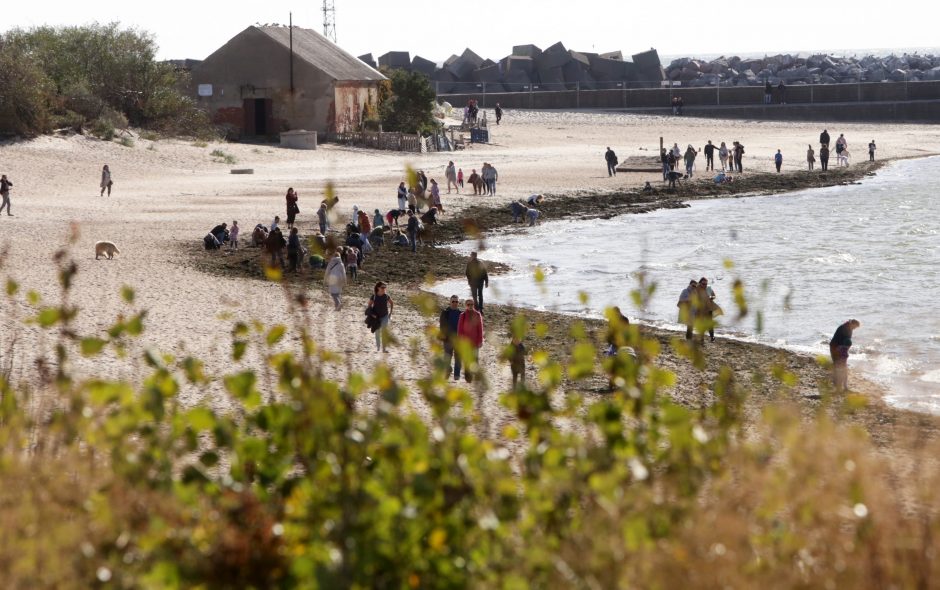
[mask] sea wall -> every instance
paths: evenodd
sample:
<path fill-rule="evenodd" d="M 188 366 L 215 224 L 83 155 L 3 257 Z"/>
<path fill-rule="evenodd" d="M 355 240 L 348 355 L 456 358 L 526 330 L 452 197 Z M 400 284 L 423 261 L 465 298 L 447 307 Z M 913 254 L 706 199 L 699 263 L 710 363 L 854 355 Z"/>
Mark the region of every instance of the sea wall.
<path fill-rule="evenodd" d="M 682 88 L 546 91 L 439 95 L 438 99 L 447 101 L 458 108 L 474 97 L 482 108 L 492 108 L 498 102 L 504 108 L 545 109 L 652 109 L 652 113 L 669 113 L 672 97 L 682 97 L 685 115 L 731 118 L 753 118 L 783 120 L 903 120 L 940 121 L 940 81 L 923 82 L 894 82 L 794 86 L 786 89 L 786 104 L 765 105 L 763 87 Z"/>

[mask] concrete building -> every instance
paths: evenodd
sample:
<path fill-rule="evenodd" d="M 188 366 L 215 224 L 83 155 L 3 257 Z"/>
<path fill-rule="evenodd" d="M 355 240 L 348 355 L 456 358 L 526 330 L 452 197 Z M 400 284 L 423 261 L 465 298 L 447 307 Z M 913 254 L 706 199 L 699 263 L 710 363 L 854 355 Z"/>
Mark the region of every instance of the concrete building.
<path fill-rule="evenodd" d="M 302 129 L 323 133 L 358 130 L 367 105 L 377 106 L 378 85 L 385 77 L 317 32 L 297 27 L 292 28 L 277 26 L 250 26 L 193 68 L 191 73 L 192 91 L 200 106 L 208 111 L 216 123 L 225 125 L 240 136 L 271 136 L 283 131 Z"/>

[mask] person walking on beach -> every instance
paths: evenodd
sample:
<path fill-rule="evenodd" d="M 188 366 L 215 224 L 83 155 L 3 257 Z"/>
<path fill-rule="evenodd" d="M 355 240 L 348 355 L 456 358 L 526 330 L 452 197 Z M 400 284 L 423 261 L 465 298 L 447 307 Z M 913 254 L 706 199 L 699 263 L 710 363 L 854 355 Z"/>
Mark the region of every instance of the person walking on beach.
<path fill-rule="evenodd" d="M 525 363 L 526 349 L 519 337 L 513 336 L 511 340 L 510 347 L 511 352 L 509 357 L 512 380 L 512 386 L 515 390 L 518 384 L 525 387 Z"/>
<path fill-rule="evenodd" d="M 683 157 L 685 163 L 686 173 L 690 179 L 693 175 L 694 164 L 697 154 L 695 149 L 690 143 Z"/>
<path fill-rule="evenodd" d="M 486 195 L 496 195 L 496 185 L 498 177 L 496 169 L 492 164 L 484 163 L 482 171 L 482 176 L 485 186 Z"/>
<path fill-rule="evenodd" d="M 379 281 L 374 288 L 374 294 L 370 297 L 367 309 L 367 318 L 366 322 L 370 329 L 375 335 L 376 351 L 387 352 L 382 333 L 389 324 L 391 315 L 394 307 L 394 302 L 387 293 L 387 287 L 386 283 Z"/>
<path fill-rule="evenodd" d="M 342 304 L 342 293 L 343 289 L 347 283 L 346 267 L 338 249 L 334 251 L 333 256 L 327 264 L 324 277 L 328 292 L 333 300 L 335 311 L 341 310 Z"/>
<path fill-rule="evenodd" d="M 819 144 L 828 146 L 830 143 L 830 135 L 829 135 L 827 130 L 823 129 L 825 130 L 820 134 L 819 140 Z"/>
<path fill-rule="evenodd" d="M 296 215 L 300 212 L 298 205 L 298 195 L 291 186 L 286 193 L 286 216 L 288 229 L 293 228 Z"/>
<path fill-rule="evenodd" d="M 743 172 L 743 156 L 745 152 L 743 144 L 739 142 L 735 141 L 734 144 L 733 157 L 736 170 L 739 174 Z"/>
<path fill-rule="evenodd" d="M 0 214 L 5 207 L 8 216 L 13 216 L 11 209 L 10 190 L 13 184 L 8 178 L 6 174 L 3 174 L 0 178 L 0 198 L 2 198 L 2 202 L 0 202 Z"/>
<path fill-rule="evenodd" d="M 470 257 L 466 269 L 466 276 L 471 292 L 472 299 L 480 313 L 483 313 L 483 289 L 488 287 L 488 275 L 487 270 L 483 262 L 478 259 L 477 252 L 471 252 Z"/>
<path fill-rule="evenodd" d="M 704 153 L 706 161 L 706 171 L 714 170 L 714 153 L 716 148 L 710 139 L 704 147 Z"/>
<path fill-rule="evenodd" d="M 468 298 L 465 302 L 465 311 L 459 316 L 457 333 L 459 338 L 466 340 L 470 344 L 471 358 L 464 360 L 464 375 L 467 383 L 471 383 L 475 373 L 479 371 L 478 363 L 479 357 L 479 350 L 482 346 L 484 335 L 483 313 L 474 309 L 474 301 Z"/>
<path fill-rule="evenodd" d="M 837 163 L 841 164 L 843 160 L 843 154 L 847 149 L 847 141 L 844 137 L 844 134 L 840 134 L 839 138 L 836 141 L 836 149 Z"/>
<path fill-rule="evenodd" d="M 327 218 L 327 207 L 325 203 L 321 203 L 320 207 L 317 212 L 318 224 L 321 235 L 325 236 L 327 232 L 328 223 Z"/>
<path fill-rule="evenodd" d="M 457 182 L 460 188 L 464 188 L 464 175 L 461 167 L 457 171 Z"/>
<path fill-rule="evenodd" d="M 822 171 L 828 171 L 829 149 L 827 144 L 822 144 L 820 148 L 819 155 L 819 159 L 821 166 Z"/>
<path fill-rule="evenodd" d="M 847 362 L 849 351 L 852 345 L 852 339 L 853 331 L 860 326 L 860 322 L 855 319 L 850 319 L 838 327 L 829 343 L 830 353 L 833 363 L 833 383 L 837 391 L 846 391 L 848 388 L 847 381 L 848 377 Z"/>
<path fill-rule="evenodd" d="M 697 287 L 697 282 L 693 279 L 686 288 L 681 291 L 677 305 L 679 309 L 678 320 L 681 324 L 686 324 L 686 339 L 691 340 L 693 335 L 694 315 L 692 305 L 692 299 Z"/>
<path fill-rule="evenodd" d="M 101 190 L 100 196 L 104 196 L 106 190 L 109 197 L 110 196 L 113 183 L 109 167 L 106 163 L 102 169 L 100 186 Z"/>
<path fill-rule="evenodd" d="M 265 248 L 271 257 L 270 267 L 277 267 L 283 269 L 285 265 L 283 254 L 283 249 L 286 244 L 286 242 L 279 227 L 275 227 L 269 233 L 265 241 Z"/>
<path fill-rule="evenodd" d="M 443 213 L 443 209 L 442 204 L 439 187 L 435 179 L 430 180 L 431 185 L 430 192 L 430 208 L 437 208 L 439 213 Z"/>
<path fill-rule="evenodd" d="M 808 144 L 808 148 L 806 158 L 808 166 L 808 170 L 811 171 L 814 169 L 814 164 L 816 160 L 815 157 L 815 153 L 813 149 L 811 144 Z"/>
<path fill-rule="evenodd" d="M 616 167 L 618 163 L 617 157 L 614 151 L 608 146 L 605 155 L 605 159 L 607 166 L 608 176 L 610 177 L 616 175 Z"/>
<path fill-rule="evenodd" d="M 414 211 L 408 210 L 408 219 L 406 228 L 412 253 L 416 253 L 419 224 L 418 218 L 417 218 Z"/>
<path fill-rule="evenodd" d="M 453 377 L 455 380 L 460 378 L 461 368 L 461 362 L 459 354 L 456 354 L 454 346 L 458 333 L 459 321 L 461 314 L 459 297 L 455 294 L 450 297 L 449 306 L 444 308 L 441 313 L 439 319 L 439 327 L 440 337 L 443 343 L 444 354 L 448 367 L 448 378 Z"/>
<path fill-rule="evenodd" d="M 503 115 L 503 111 L 499 103 L 497 101 L 494 111 L 495 112 L 496 124 L 499 125 L 501 121 Z"/>
<path fill-rule="evenodd" d="M 873 162 L 874 160 L 875 162 L 875 154 L 876 146 L 875 141 L 873 138 L 870 143 L 868 145 L 869 161 Z"/>
<path fill-rule="evenodd" d="M 715 334 L 713 317 L 720 309 L 715 302 L 716 294 L 708 284 L 707 278 L 703 277 L 698 282 L 697 289 L 694 293 L 692 303 L 693 301 L 694 316 L 706 318 L 706 324 L 711 343 L 715 341 Z M 702 335 L 702 340 L 704 340 L 704 331 Z"/>
<path fill-rule="evenodd" d="M 452 184 L 459 195 L 459 188 L 456 169 L 453 161 L 449 161 L 449 162 L 445 170 L 445 177 L 447 181 L 447 191 L 449 195 L 451 192 L 451 186 Z"/>
<path fill-rule="evenodd" d="M 299 237 L 298 228 L 292 227 L 289 232 L 287 248 L 288 272 L 297 272 L 299 269 L 299 265 L 301 253 L 301 246 Z"/>
<path fill-rule="evenodd" d="M 722 170 L 722 172 L 728 171 L 726 167 L 729 155 L 729 150 L 727 147 L 725 142 L 721 142 L 718 152 Z"/>
<path fill-rule="evenodd" d="M 408 196 L 409 192 L 406 187 L 405 182 L 401 182 L 397 190 L 397 199 L 398 207 L 399 211 L 403 212 L 407 209 L 408 203 Z"/>
<path fill-rule="evenodd" d="M 780 173 L 783 160 L 783 157 L 780 149 L 779 148 L 774 156 L 774 161 L 777 173 Z"/>

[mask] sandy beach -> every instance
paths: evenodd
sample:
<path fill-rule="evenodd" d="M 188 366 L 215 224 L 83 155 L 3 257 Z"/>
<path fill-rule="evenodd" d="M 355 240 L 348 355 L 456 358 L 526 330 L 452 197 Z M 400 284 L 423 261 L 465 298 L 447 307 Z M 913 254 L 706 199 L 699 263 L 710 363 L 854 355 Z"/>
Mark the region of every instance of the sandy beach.
<path fill-rule="evenodd" d="M 621 159 L 654 156 L 662 136 L 667 146 L 741 141 L 745 146 L 745 179 L 751 170 L 771 172 L 776 149 L 784 153 L 784 173 L 804 170 L 806 145 L 818 141 L 821 125 L 649 117 L 611 113 L 507 111 L 502 125 L 491 130 L 492 143 L 449 154 L 402 154 L 323 145 L 316 151 L 288 151 L 272 145 L 226 144 L 199 145 L 179 140 L 136 140 L 133 148 L 76 135 L 7 142 L 0 147 L 0 170 L 14 182 L 13 217 L 0 216 L 0 246 L 6 250 L 1 273 L 53 302 L 59 296 L 53 254 L 65 245 L 72 226 L 79 235 L 71 251 L 79 267 L 70 302 L 82 310 L 76 326 L 85 333 L 101 333 L 118 314 L 130 311 L 119 295 L 123 284 L 137 289 L 136 307 L 147 309 L 146 331 L 123 360 L 110 352 L 98 360 L 75 359 L 80 376 L 133 377 L 133 356 L 147 348 L 179 356 L 192 355 L 205 359 L 209 373 L 219 374 L 233 369 L 229 354 L 233 318 L 291 325 L 298 320 L 281 285 L 236 273 L 208 272 L 199 257 L 235 258 L 223 252 L 201 253 L 201 238 L 216 224 L 238 219 L 245 244 L 255 223 L 269 224 L 276 214 L 284 216 L 284 194 L 290 185 L 299 192 L 301 234 L 311 234 L 316 225 L 315 213 L 327 184 L 332 181 L 340 198 L 338 225 L 347 222 L 354 204 L 367 211 L 395 207 L 395 190 L 407 164 L 424 170 L 444 186 L 443 170 L 451 158 L 466 176 L 488 161 L 499 170 L 498 197 L 442 193 L 446 218 L 469 206 L 500 206 L 535 192 L 574 198 L 640 188 L 647 179 L 660 187 L 660 174 L 636 173 L 607 177 L 603 152 L 610 145 Z M 344 310 L 335 313 L 323 288 L 307 288 L 314 336 L 320 345 L 342 354 L 344 361 L 330 369 L 337 378 L 385 362 L 408 383 L 420 378 L 432 360 L 421 334 L 431 322 L 410 305 L 397 306 L 390 326 L 400 342 L 386 354 L 375 353 L 373 338 L 361 321 L 369 283 L 386 278 L 381 270 L 396 263 L 392 254 L 380 264 L 367 264 Z M 680 374 L 675 396 L 692 405 L 708 402 L 704 387 L 720 362 L 747 372 L 778 357 L 801 371 L 800 395 L 810 394 L 821 375 L 813 361 L 767 348 L 759 359 L 730 342 L 709 360 L 709 370 L 700 374 L 668 354 L 662 361 Z M 940 153 L 940 126 L 852 124 L 828 127 L 833 139 L 844 132 L 855 159 L 867 159 L 865 146 L 873 138 L 878 144 L 878 159 L 909 158 Z M 39 352 L 51 356 L 50 338 L 34 327 L 23 329 L 18 320 L 35 312 L 22 295 L 0 315 L 0 340 L 5 346 L 16 335 L 12 361 L 14 380 L 31 381 L 35 375 L 29 361 Z M 511 312 L 504 310 L 487 316 L 487 340 L 481 353 L 492 392 L 504 388 L 510 381 L 509 367 L 497 360 Z M 390 282 L 389 295 L 405 304 L 425 274 L 434 271 L 434 252 L 429 252 L 427 266 L 407 285 Z M 94 242 L 112 240 L 122 252 L 112 261 L 94 259 Z M 98 184 L 102 165 L 109 164 L 115 184 L 112 196 L 100 197 Z M 183 403 L 194 402 L 201 393 L 213 402 L 214 387 L 183 390 Z M 482 405 L 498 424 L 500 410 L 494 393 Z M 231 165 L 210 154 L 219 149 L 235 158 Z M 566 343 L 564 333 L 550 335 L 558 349 Z M 231 175 L 234 168 L 254 168 L 254 175 Z M 257 366 L 260 354 L 254 351 L 242 361 Z M 259 257 L 255 250 L 235 256 Z M 283 344 L 296 347 L 296 336 Z"/>

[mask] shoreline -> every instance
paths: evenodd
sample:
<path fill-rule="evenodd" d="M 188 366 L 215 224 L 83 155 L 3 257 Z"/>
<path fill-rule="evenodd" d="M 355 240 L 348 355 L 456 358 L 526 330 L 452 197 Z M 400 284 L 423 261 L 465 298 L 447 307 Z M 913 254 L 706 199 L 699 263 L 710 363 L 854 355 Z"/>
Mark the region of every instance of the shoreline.
<path fill-rule="evenodd" d="M 665 208 L 685 208 L 686 201 L 720 198 L 775 195 L 800 190 L 856 183 L 895 160 L 882 160 L 833 169 L 827 173 L 789 172 L 785 173 L 747 172 L 731 185 L 714 185 L 709 177 L 688 182 L 682 190 L 673 193 L 660 189 L 646 195 L 641 190 L 584 191 L 563 196 L 548 194 L 541 207 L 543 220 L 608 218 L 624 214 L 639 214 Z M 704 371 L 697 371 L 674 355 L 670 342 L 682 333 L 641 323 L 645 335 L 659 340 L 663 352 L 660 360 L 677 374 L 677 382 L 695 383 L 693 387 L 676 386 L 673 394 L 679 402 L 696 408 L 709 400 L 708 392 L 700 390 L 724 363 L 730 366 L 745 380 L 754 377 L 759 370 L 777 364 L 794 368 L 799 378 L 792 398 L 811 408 L 819 407 L 819 383 L 829 375 L 810 354 L 762 343 L 723 337 L 721 347 L 706 346 L 708 366 Z M 445 305 L 445 298 L 426 289 L 431 282 L 463 277 L 466 258 L 447 247 L 423 246 L 414 255 L 407 249 L 381 248 L 367 260 L 360 281 L 347 287 L 347 294 L 365 299 L 370 293 L 372 276 L 433 297 L 437 305 Z M 479 239 L 482 248 L 489 231 L 517 229 L 523 235 L 526 225 L 512 223 L 507 200 L 500 206 L 481 204 L 449 209 L 442 222 L 435 230 L 435 243 L 444 246 Z M 496 338 L 505 339 L 507 325 L 520 313 L 549 327 L 543 339 L 532 337 L 532 348 L 557 349 L 575 323 L 582 322 L 597 341 L 605 325 L 604 320 L 585 318 L 553 311 L 539 311 L 511 306 L 491 304 L 486 307 L 487 324 L 495 326 Z M 249 248 L 221 258 L 200 249 L 192 256 L 193 247 L 186 247 L 192 251 L 187 258 L 200 270 L 230 277 L 234 274 L 265 280 L 260 263 L 260 249 Z M 855 391 L 862 393 L 872 402 L 869 406 L 904 414 L 911 411 L 889 406 L 883 399 L 888 390 L 881 385 L 855 375 L 852 379 Z M 297 277 L 286 277 L 287 282 L 323 286 L 317 271 L 306 269 Z M 488 262 L 488 269 L 495 277 L 509 268 Z M 382 274 L 373 274 L 371 268 L 383 268 Z M 403 302 L 408 306 L 419 308 L 414 302 Z M 588 390 L 596 390 L 601 386 L 595 383 Z M 756 398 L 764 398 L 760 391 L 755 390 Z M 781 383 L 773 383 L 771 389 L 776 390 Z M 913 416 L 930 416 L 914 411 Z"/>

